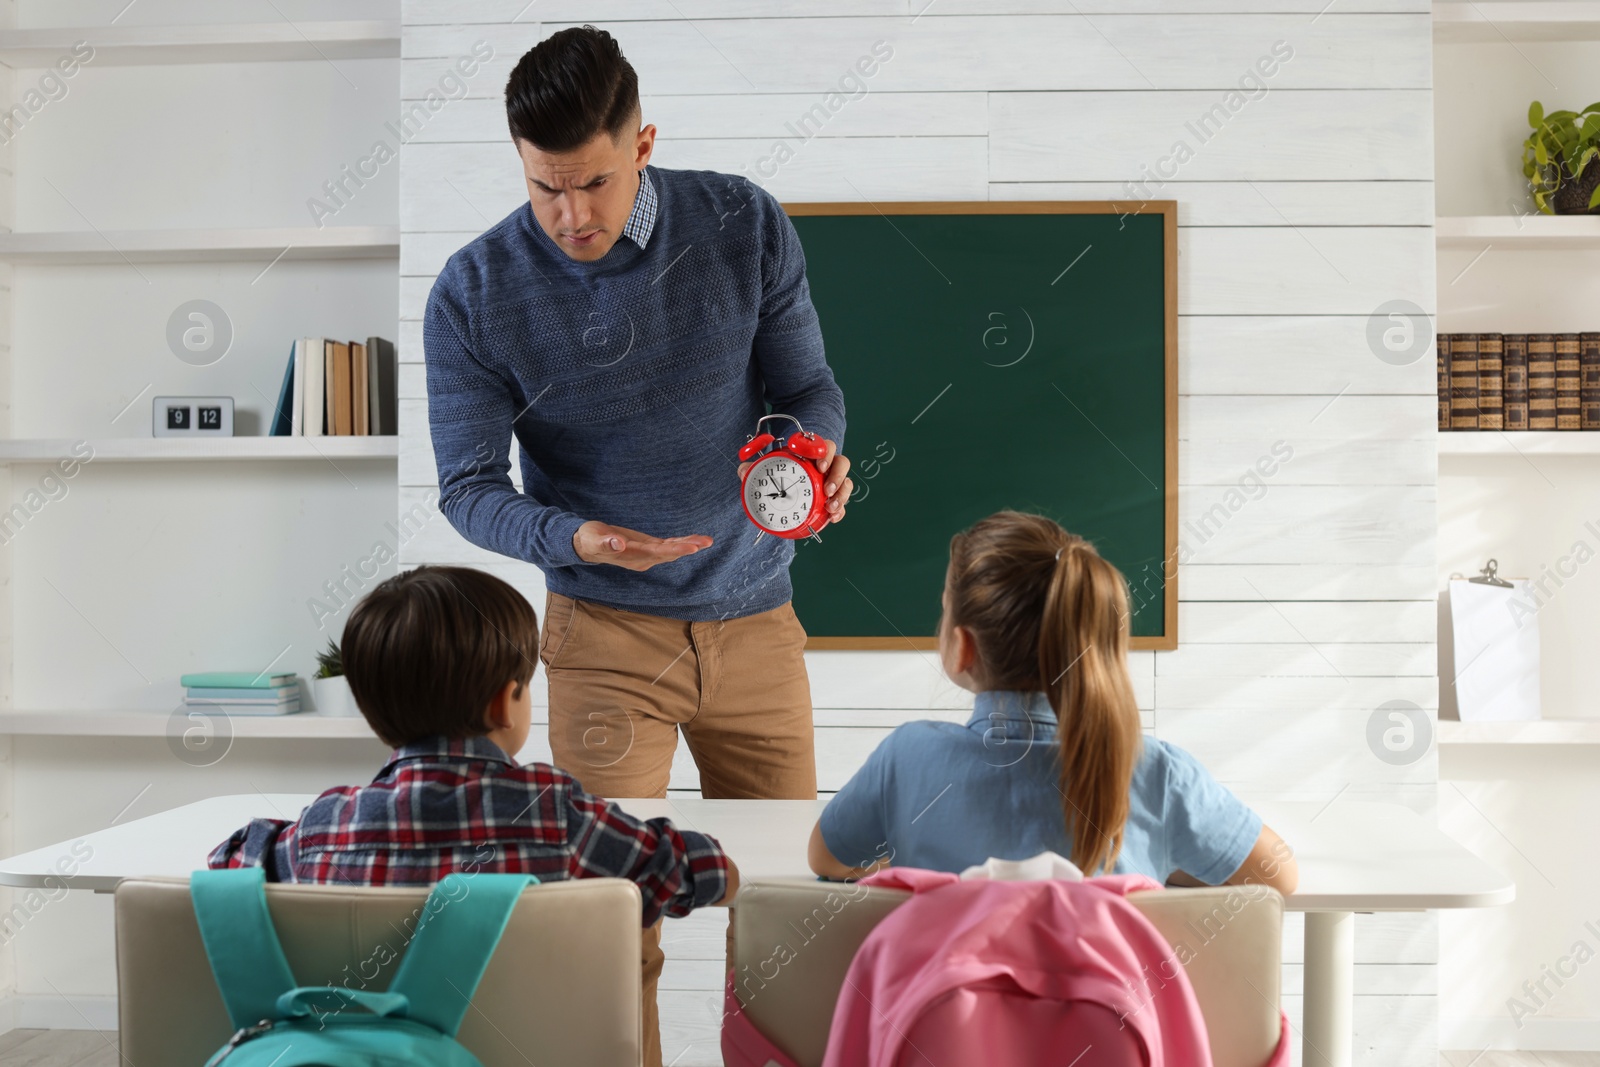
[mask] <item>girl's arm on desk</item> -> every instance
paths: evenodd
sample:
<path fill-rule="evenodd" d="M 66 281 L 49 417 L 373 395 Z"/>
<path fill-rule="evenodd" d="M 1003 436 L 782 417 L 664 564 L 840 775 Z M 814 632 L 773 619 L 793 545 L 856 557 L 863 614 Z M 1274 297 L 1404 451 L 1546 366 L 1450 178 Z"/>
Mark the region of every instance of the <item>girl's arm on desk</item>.
<path fill-rule="evenodd" d="M 1228 884 L 1246 884 L 1254 882 L 1270 886 L 1285 895 L 1293 894 L 1298 884 L 1298 867 L 1293 851 L 1281 837 L 1268 826 L 1264 825 L 1250 853 L 1238 870 L 1227 880 Z"/>
<path fill-rule="evenodd" d="M 808 846 L 808 862 L 812 870 L 821 877 L 837 880 L 850 880 L 860 878 L 889 866 L 888 862 L 880 857 L 867 867 L 852 867 L 842 862 L 833 855 L 824 841 L 820 821 L 813 827 Z"/>
<path fill-rule="evenodd" d="M 1274 830 L 1264 824 L 1249 854 L 1239 867 L 1224 883 L 1230 885 L 1262 884 L 1273 888 L 1286 896 L 1294 892 L 1298 884 L 1298 870 L 1293 851 Z M 1168 879 L 1169 884 L 1180 886 L 1201 886 L 1207 884 L 1180 870 Z"/>

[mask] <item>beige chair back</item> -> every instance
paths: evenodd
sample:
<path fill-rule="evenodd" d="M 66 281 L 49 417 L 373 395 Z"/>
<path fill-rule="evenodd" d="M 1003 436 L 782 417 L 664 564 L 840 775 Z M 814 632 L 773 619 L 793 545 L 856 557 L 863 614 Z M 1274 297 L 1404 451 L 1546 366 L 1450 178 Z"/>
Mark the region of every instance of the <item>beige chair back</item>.
<path fill-rule="evenodd" d="M 835 1003 L 858 946 L 881 920 L 912 895 L 908 891 L 784 879 L 758 879 L 743 883 L 734 913 L 736 990 L 751 1022 L 801 1067 L 819 1067 L 823 1059 Z M 1262 1067 L 1280 1040 L 1279 1002 L 1281 969 L 1282 896 L 1270 888 L 1254 886 L 1163 890 L 1134 893 L 1128 899 L 1172 945 L 1189 978 L 1205 1019 L 1215 1067 Z"/>
<path fill-rule="evenodd" d="M 528 1064 L 584 1064 L 593 1067 L 638 1067 L 641 1055 L 640 989 L 641 899 L 637 886 L 628 880 L 606 878 L 541 884 L 524 889 L 456 1037 L 488 1067 L 524 1067 Z M 125 1064 L 201 1067 L 234 1033 L 204 951 L 186 879 L 124 879 L 114 892 L 121 1053 Z M 386 990 L 429 891 L 427 887 L 354 887 L 271 884 L 266 889 L 269 911 L 295 979 L 304 985 L 347 985 L 352 989 Z"/>

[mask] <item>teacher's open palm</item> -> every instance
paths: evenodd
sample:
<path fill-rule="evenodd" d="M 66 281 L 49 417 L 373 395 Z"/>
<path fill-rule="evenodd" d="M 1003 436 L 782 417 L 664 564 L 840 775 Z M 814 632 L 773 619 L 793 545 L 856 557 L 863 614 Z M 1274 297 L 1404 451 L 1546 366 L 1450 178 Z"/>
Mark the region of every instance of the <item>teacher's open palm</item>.
<path fill-rule="evenodd" d="M 592 563 L 606 563 L 637 571 L 643 571 L 659 564 L 675 560 L 710 546 L 713 538 L 705 535 L 686 535 L 668 538 L 659 538 L 631 529 L 591 520 L 579 527 L 573 538 L 574 549 L 582 560 Z"/>

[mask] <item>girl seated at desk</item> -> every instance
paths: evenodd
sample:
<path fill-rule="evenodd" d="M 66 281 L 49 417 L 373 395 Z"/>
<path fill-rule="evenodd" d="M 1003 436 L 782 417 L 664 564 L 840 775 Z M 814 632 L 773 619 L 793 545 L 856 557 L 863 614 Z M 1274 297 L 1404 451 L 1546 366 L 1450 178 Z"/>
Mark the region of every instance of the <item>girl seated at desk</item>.
<path fill-rule="evenodd" d="M 1185 750 L 1156 738 L 1143 738 L 1127 662 L 1129 608 L 1125 579 L 1090 544 L 1046 518 L 1007 510 L 982 520 L 952 538 L 938 637 L 942 668 L 954 683 L 977 694 L 968 723 L 910 722 L 894 730 L 825 808 L 810 838 L 809 865 L 824 878 L 853 878 L 888 864 L 957 872 L 993 857 L 1017 860 L 1049 850 L 1070 858 L 1084 873 L 1142 873 L 1164 883 L 1265 884 L 1288 894 L 1298 881 L 1290 847 Z"/>

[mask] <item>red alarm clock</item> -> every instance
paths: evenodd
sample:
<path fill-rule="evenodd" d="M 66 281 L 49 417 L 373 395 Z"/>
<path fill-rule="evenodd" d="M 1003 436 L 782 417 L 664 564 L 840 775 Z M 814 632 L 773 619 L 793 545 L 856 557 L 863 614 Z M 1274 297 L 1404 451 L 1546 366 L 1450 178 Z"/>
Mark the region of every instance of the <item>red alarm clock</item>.
<path fill-rule="evenodd" d="M 771 414 L 758 419 L 756 434 L 737 451 L 740 462 L 756 459 L 742 477 L 742 502 L 747 516 L 762 531 L 782 538 L 797 539 L 810 536 L 820 542 L 816 532 L 827 524 L 824 479 L 813 464 L 827 453 L 827 443 L 814 434 L 805 431 L 797 419 L 787 415 Z M 769 419 L 787 419 L 799 428 L 780 444 L 773 434 L 761 432 L 761 424 Z"/>

